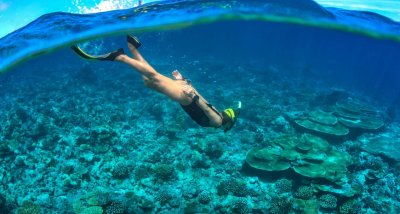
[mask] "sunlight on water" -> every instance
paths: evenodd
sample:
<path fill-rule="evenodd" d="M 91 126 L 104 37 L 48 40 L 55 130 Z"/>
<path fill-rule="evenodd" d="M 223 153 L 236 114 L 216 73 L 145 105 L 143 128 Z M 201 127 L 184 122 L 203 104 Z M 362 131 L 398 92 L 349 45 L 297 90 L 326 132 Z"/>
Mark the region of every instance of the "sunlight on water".
<path fill-rule="evenodd" d="M 102 0 L 94 6 L 92 7 L 88 6 L 87 8 L 86 3 L 81 0 L 76 0 L 72 2 L 72 5 L 76 8 L 70 8 L 70 12 L 83 14 L 92 13 L 102 12 L 121 9 L 125 9 L 135 7 L 139 5 L 140 3 L 138 2 L 142 2 L 144 1 L 134 0 Z"/>
<path fill-rule="evenodd" d="M 366 11 L 374 12 L 388 17 L 394 20 L 400 20 L 400 1 L 392 0 L 368 1 L 370 0 L 350 0 L 352 1 L 346 0 L 316 0 L 318 3 L 326 7 L 334 7 L 351 10 Z"/>

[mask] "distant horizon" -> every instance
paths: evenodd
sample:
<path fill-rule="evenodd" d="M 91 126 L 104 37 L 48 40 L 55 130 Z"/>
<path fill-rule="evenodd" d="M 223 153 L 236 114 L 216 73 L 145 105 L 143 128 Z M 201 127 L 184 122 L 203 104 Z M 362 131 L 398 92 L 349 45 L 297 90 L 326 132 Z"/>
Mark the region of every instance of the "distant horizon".
<path fill-rule="evenodd" d="M 3 26 L 0 30 L 0 38 L 24 26 L 45 14 L 55 12 L 89 13 L 129 8 L 137 5 L 140 0 L 61 0 L 45 2 L 40 3 L 26 0 L 0 0 L 0 26 Z M 390 18 L 396 21 L 400 21 L 400 1 L 390 0 L 380 0 L 379 2 L 366 0 L 314 0 L 318 3 L 326 7 L 335 7 L 352 10 L 361 10 L 375 12 Z M 149 3 L 157 0 L 144 0 L 144 3 Z"/>

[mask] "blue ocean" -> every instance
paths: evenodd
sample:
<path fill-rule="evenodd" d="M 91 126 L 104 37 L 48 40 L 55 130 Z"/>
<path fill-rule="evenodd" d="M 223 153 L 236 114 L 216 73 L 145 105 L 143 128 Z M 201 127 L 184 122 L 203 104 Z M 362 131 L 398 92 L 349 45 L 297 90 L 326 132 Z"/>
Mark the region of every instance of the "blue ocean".
<path fill-rule="evenodd" d="M 376 13 L 324 7 L 311 0 L 175 0 L 149 3 L 132 8 L 91 14 L 55 13 L 47 14 L 0 39 L 0 213 L 32 214 L 51 213 L 103 214 L 150 213 L 244 213 L 267 214 L 304 213 L 309 214 L 400 213 L 400 23 Z M 143 63 L 127 43 L 127 35 L 135 36 L 141 44 L 137 49 L 167 85 L 150 87 L 140 67 L 118 61 L 121 54 L 114 60 L 96 60 L 122 47 L 129 58 L 139 64 Z M 175 92 L 200 110 L 194 116 L 183 109 L 186 105 L 166 93 L 177 82 L 170 73 L 179 70 L 185 83 L 202 96 L 188 98 L 183 88 Z M 202 116 L 211 121 L 207 112 L 216 112 L 219 123 L 202 128 L 192 117 Z M 70 46 L 80 48 L 83 54 L 76 54 Z M 228 122 L 231 130 L 223 129 Z"/>

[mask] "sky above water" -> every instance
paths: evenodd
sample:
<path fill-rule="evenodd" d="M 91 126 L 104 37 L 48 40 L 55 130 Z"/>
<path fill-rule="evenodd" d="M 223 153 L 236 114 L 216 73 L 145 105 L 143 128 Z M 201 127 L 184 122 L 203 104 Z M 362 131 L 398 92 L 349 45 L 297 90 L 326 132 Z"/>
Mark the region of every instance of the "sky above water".
<path fill-rule="evenodd" d="M 97 12 L 119 9 L 130 8 L 137 5 L 139 0 L 0 0 L 0 38 L 22 27 L 44 14 L 54 12 L 92 13 Z M 400 0 L 315 0 L 324 6 L 331 7 L 336 7 L 354 10 L 362 10 L 376 12 L 398 21 L 400 21 Z M 146 3 L 152 2 L 156 0 L 142 0 Z"/>

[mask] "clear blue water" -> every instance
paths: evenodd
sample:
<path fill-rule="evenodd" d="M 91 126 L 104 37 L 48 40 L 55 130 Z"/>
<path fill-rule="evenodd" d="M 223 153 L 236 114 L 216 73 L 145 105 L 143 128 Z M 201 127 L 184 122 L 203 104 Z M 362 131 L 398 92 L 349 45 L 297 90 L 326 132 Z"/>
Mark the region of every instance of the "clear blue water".
<path fill-rule="evenodd" d="M 36 209 L 46 213 L 288 213 L 304 212 L 309 213 L 399 213 L 399 163 L 400 125 L 398 121 L 400 98 L 399 74 L 400 66 L 400 24 L 377 14 L 322 7 L 312 1 L 285 0 L 281 1 L 175 1 L 152 3 L 136 8 L 88 15 L 61 13 L 47 14 L 0 40 L 0 101 L 1 117 L 0 154 L 3 158 L 0 167 L 0 209 L 5 212 L 26 213 L 28 209 Z M 126 65 L 114 62 L 85 61 L 74 54 L 68 46 L 79 43 L 81 47 L 91 54 L 101 54 L 123 47 L 128 52 L 125 40 L 126 33 L 135 34 L 144 45 L 139 49 L 157 71 L 167 76 L 175 69 L 180 70 L 207 100 L 221 110 L 242 101 L 243 109 L 238 121 L 230 132 L 198 127 L 176 103 L 144 86 L 139 75 Z M 344 166 L 346 172 L 335 171 L 335 180 L 327 175 L 312 175 L 300 172 L 296 166 L 306 165 L 310 171 L 327 171 L 326 163 L 306 152 L 280 145 L 279 153 L 271 159 L 259 158 L 263 164 L 273 163 L 290 151 L 296 154 L 286 170 L 263 170 L 251 163 L 249 156 L 254 149 L 273 148 L 280 137 L 289 135 L 298 145 L 308 132 L 329 142 L 329 151 L 338 151 L 350 159 L 346 163 L 331 152 L 315 148 L 311 150 L 337 160 L 337 166 Z M 329 125 L 313 116 L 315 110 L 322 110 L 338 118 L 340 124 L 350 131 L 345 137 L 338 137 L 320 129 Z M 311 120 L 313 127 L 304 127 L 298 123 L 299 119 Z M 366 128 L 372 120 L 382 122 L 382 127 Z M 344 108 L 342 102 L 349 102 L 356 106 Z M 342 120 L 352 120 L 352 126 Z"/>

